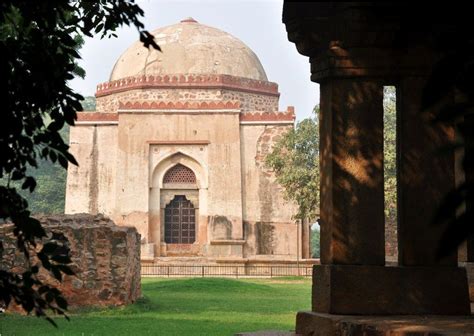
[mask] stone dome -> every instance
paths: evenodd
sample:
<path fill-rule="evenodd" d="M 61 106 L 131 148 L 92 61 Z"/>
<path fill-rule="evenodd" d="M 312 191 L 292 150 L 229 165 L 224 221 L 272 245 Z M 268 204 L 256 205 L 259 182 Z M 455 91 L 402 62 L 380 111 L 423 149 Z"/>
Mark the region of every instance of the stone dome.
<path fill-rule="evenodd" d="M 155 41 L 161 46 L 162 53 L 151 48 L 147 50 L 140 41 L 135 42 L 120 56 L 113 69 L 110 77 L 110 81 L 132 76 L 145 75 L 208 74 L 222 74 L 248 78 L 256 80 L 268 81 L 265 72 L 258 58 L 252 50 L 241 41 L 233 36 L 218 29 L 201 24 L 191 18 L 187 18 L 176 24 L 156 29 L 151 32 L 155 37 Z"/>

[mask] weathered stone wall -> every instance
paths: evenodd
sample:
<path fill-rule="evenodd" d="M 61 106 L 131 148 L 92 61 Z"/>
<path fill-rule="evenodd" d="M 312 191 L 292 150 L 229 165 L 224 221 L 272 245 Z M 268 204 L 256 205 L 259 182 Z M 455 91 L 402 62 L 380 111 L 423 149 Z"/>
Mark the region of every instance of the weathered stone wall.
<path fill-rule="evenodd" d="M 226 89 L 197 89 L 189 88 L 171 89 L 160 88 L 156 89 L 136 89 L 128 91 L 119 92 L 109 95 L 97 97 L 97 111 L 107 113 L 116 113 L 119 107 L 119 102 L 125 103 L 126 102 L 176 102 L 217 101 L 240 101 L 242 111 L 260 111 L 273 112 L 278 111 L 278 96 L 230 90 Z"/>
<path fill-rule="evenodd" d="M 233 100 L 240 101 L 241 105 L 242 112 L 253 111 L 277 112 L 279 107 L 278 105 L 279 101 L 279 97 L 275 96 L 259 94 L 242 92 L 229 90 L 222 90 L 222 96 L 224 101 L 230 100 L 233 101 Z"/>
<path fill-rule="evenodd" d="M 101 213 L 111 217 L 115 212 L 116 198 L 116 170 L 118 131 L 116 125 L 87 125 L 89 126 L 73 127 L 70 128 L 70 151 L 79 162 L 79 166 L 73 165 L 69 166 L 68 171 L 66 188 L 65 213 L 87 213 L 94 214 Z"/>
<path fill-rule="evenodd" d="M 242 180 L 243 186 L 243 204 L 244 238 L 247 242 L 244 246 L 244 256 L 248 257 L 257 255 L 278 256 L 282 258 L 295 258 L 297 253 L 297 228 L 292 216 L 295 212 L 296 208 L 295 204 L 284 199 L 283 195 L 284 190 L 276 181 L 275 173 L 265 165 L 265 158 L 270 153 L 272 148 L 284 134 L 290 130 L 293 125 L 280 125 L 241 125 Z"/>
<path fill-rule="evenodd" d="M 193 170 L 196 175 L 199 192 L 199 222 L 197 226 L 199 233 L 199 241 L 208 240 L 208 236 L 203 230 L 207 216 L 224 215 L 233 222 L 232 238 L 241 238 L 242 194 L 240 180 L 240 159 L 239 152 L 240 146 L 239 117 L 237 113 L 191 115 L 167 114 L 139 114 L 131 113 L 120 115 L 118 162 L 121 171 L 117 175 L 117 207 L 120 211 L 116 216 L 119 224 L 134 225 L 144 237 L 158 243 L 161 236 L 160 208 L 162 174 L 176 163 L 180 163 Z M 149 223 L 137 228 L 137 222 Z M 174 139 L 182 141 L 174 144 Z"/>
<path fill-rule="evenodd" d="M 94 216 L 85 214 L 46 216 L 37 217 L 47 232 L 62 232 L 68 239 L 70 244 L 72 264 L 70 266 L 75 273 L 74 277 L 65 275 L 61 284 L 44 271 L 40 273 L 41 278 L 60 289 L 66 298 L 70 306 L 89 306 L 122 305 L 132 303 L 141 295 L 140 282 L 140 237 L 135 228 L 117 226 L 109 219 L 101 215 Z M 0 266 L 1 268 L 20 272 L 24 266 L 24 258 L 17 251 L 11 225 L 6 225 L 0 228 L 0 238 L 4 244 L 5 250 Z"/>
<path fill-rule="evenodd" d="M 243 216 L 244 220 L 260 222 L 292 222 L 292 216 L 295 212 L 296 206 L 283 198 L 284 191 L 283 187 L 276 182 L 276 178 L 274 173 L 265 163 L 266 156 L 271 152 L 272 148 L 278 141 L 281 137 L 293 127 L 291 124 L 287 125 L 280 125 L 241 125 L 242 178 L 244 187 L 243 192 Z"/>
<path fill-rule="evenodd" d="M 273 222 L 251 221 L 244 221 L 244 237 L 245 241 L 244 248 L 244 256 L 248 258 L 253 258 L 257 256 L 265 256 L 265 258 L 279 258 L 282 260 L 296 258 L 298 239 L 301 240 L 301 231 L 298 236 L 298 224 L 290 220 L 287 222 Z M 302 246 L 300 246 L 300 251 L 299 256 L 302 257 L 301 250 Z"/>

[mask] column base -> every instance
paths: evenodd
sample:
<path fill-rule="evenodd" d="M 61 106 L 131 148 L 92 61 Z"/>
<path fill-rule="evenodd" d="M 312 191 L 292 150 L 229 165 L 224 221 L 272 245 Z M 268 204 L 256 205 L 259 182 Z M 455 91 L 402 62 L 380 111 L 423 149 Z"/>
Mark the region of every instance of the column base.
<path fill-rule="evenodd" d="M 313 312 L 347 315 L 470 315 L 470 303 L 466 272 L 464 268 L 446 266 L 432 267 L 396 267 L 341 265 L 314 265 L 313 272 L 312 307 Z"/>
<path fill-rule="evenodd" d="M 142 243 L 140 247 L 140 257 L 141 261 L 153 261 L 155 256 L 155 244 L 151 243 Z"/>
<path fill-rule="evenodd" d="M 231 239 L 226 240 L 211 240 L 207 251 L 209 256 L 219 258 L 219 257 L 228 258 L 243 258 L 243 245 L 245 244 L 245 240 Z"/>
<path fill-rule="evenodd" d="M 296 334 L 302 336 L 364 336 L 371 335 L 375 336 L 388 335 L 400 335 L 423 336 L 429 335 L 446 336 L 459 336 L 472 335 L 472 330 L 474 330 L 474 319 L 470 316 L 428 316 L 423 315 L 399 316 L 359 316 L 335 315 L 303 311 L 297 313 L 296 322 Z"/>

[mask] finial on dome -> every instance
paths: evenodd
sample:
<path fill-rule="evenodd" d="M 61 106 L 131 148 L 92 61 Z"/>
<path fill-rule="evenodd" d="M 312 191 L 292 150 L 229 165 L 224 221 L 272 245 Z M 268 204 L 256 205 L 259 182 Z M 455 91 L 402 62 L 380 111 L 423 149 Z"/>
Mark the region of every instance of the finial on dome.
<path fill-rule="evenodd" d="M 191 17 L 188 17 L 180 21 L 182 23 L 198 23 L 195 19 Z"/>

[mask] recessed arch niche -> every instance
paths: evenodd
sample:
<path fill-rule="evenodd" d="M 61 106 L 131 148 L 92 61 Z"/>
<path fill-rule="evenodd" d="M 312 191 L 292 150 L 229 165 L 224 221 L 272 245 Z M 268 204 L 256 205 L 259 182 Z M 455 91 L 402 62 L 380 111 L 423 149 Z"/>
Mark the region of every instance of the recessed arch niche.
<path fill-rule="evenodd" d="M 151 178 L 149 205 L 151 239 L 155 245 L 155 256 L 180 255 L 199 255 L 201 247 L 205 242 L 200 242 L 200 237 L 205 237 L 205 227 L 199 220 L 199 215 L 202 211 L 201 205 L 207 194 L 207 174 L 200 162 L 194 158 L 181 152 L 177 152 L 160 160 L 153 171 Z M 171 227 L 184 232 L 170 232 Z M 180 239 L 183 237 L 193 237 L 193 239 Z M 184 202 L 176 202 L 181 198 Z M 172 212 L 176 213 L 173 218 Z"/>

